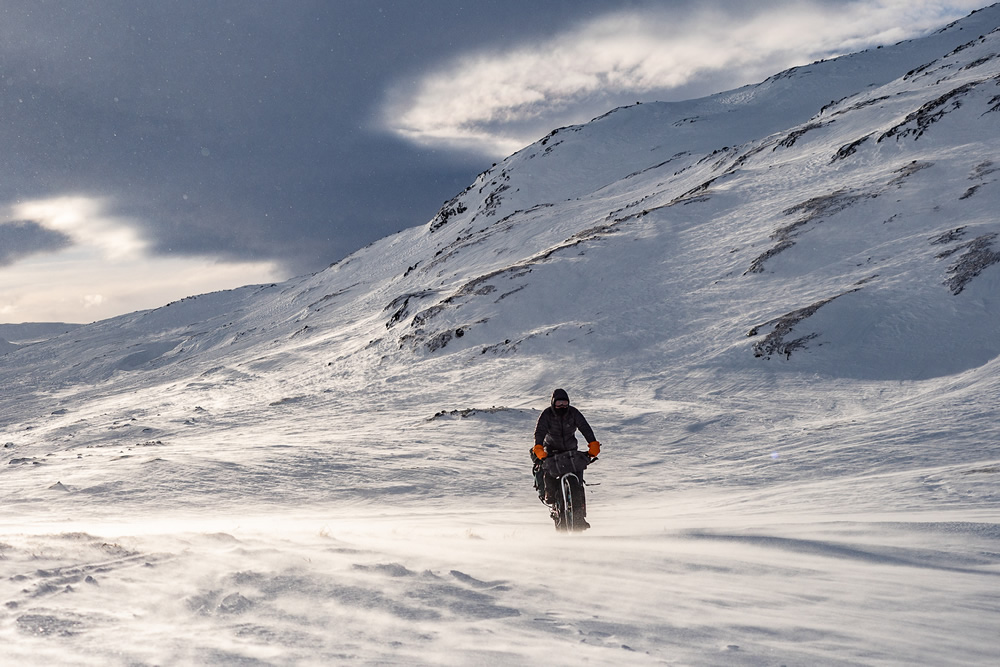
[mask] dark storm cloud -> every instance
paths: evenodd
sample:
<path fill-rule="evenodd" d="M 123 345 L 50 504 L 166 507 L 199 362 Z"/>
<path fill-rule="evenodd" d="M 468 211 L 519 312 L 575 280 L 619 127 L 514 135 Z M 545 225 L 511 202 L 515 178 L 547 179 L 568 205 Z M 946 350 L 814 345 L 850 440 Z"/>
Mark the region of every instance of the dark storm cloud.
<path fill-rule="evenodd" d="M 430 219 L 442 202 L 465 187 L 488 163 L 486 158 L 417 148 L 378 130 L 376 109 L 387 82 L 462 50 L 542 34 L 605 4 L 598 2 L 385 2 L 355 1 L 225 2 L 40 1 L 4 2 L 0 18 L 0 204 L 73 194 L 102 198 L 111 208 L 108 213 L 136 221 L 158 254 L 214 254 L 233 259 L 278 260 L 294 273 L 316 270 L 376 238 Z"/>
<path fill-rule="evenodd" d="M 0 267 L 7 266 L 21 259 L 39 253 L 56 251 L 70 246 L 72 242 L 68 236 L 58 231 L 46 229 L 34 221 L 11 221 L 0 224 Z"/>

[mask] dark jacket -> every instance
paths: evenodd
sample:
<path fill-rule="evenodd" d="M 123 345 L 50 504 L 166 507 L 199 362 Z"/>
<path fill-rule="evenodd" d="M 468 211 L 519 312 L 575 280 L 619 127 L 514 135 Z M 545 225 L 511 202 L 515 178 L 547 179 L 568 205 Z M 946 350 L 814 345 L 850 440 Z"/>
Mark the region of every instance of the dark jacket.
<path fill-rule="evenodd" d="M 556 390 L 553 395 L 552 404 L 541 413 L 536 424 L 534 439 L 535 444 L 543 444 L 550 455 L 564 451 L 578 450 L 575 433 L 577 429 L 588 443 L 596 440 L 594 432 L 580 411 L 571 405 L 562 410 L 555 410 L 554 405 L 556 399 L 569 400 L 564 390 Z"/>

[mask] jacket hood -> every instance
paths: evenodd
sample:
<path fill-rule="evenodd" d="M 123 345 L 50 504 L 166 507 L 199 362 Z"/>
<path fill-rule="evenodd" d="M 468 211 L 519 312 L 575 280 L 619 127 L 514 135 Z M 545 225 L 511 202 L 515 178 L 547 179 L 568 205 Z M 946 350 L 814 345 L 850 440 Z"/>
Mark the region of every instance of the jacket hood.
<path fill-rule="evenodd" d="M 563 389 L 559 388 L 554 390 L 550 403 L 554 407 L 556 401 L 561 400 L 570 401 L 567 392 Z"/>

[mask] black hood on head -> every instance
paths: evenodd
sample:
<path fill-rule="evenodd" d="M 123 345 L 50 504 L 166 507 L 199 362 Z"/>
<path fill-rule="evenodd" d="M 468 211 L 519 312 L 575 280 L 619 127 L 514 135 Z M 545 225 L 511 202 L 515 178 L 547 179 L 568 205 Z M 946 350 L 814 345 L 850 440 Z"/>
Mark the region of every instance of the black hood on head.
<path fill-rule="evenodd" d="M 563 389 L 559 388 L 554 390 L 550 403 L 554 409 L 555 403 L 558 400 L 563 400 L 570 401 L 567 392 Z"/>

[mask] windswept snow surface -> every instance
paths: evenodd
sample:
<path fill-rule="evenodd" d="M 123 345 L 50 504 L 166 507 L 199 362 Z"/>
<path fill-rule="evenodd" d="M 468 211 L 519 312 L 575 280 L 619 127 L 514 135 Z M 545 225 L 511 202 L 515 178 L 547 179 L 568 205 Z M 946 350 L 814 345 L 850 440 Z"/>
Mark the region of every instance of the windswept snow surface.
<path fill-rule="evenodd" d="M 41 665 L 616 664 L 759 665 L 994 664 L 1000 648 L 1000 431 L 995 414 L 1000 387 L 1000 6 L 993 6 L 926 38 L 792 70 L 751 87 L 683 104 L 641 104 L 550 135 L 484 173 L 427 224 L 379 241 L 315 276 L 197 297 L 87 326 L 0 356 L 0 639 L 4 663 Z M 559 536 L 531 487 L 528 453 L 535 419 L 556 386 L 563 386 L 594 425 L 605 451 L 587 473 L 590 532 Z"/>

